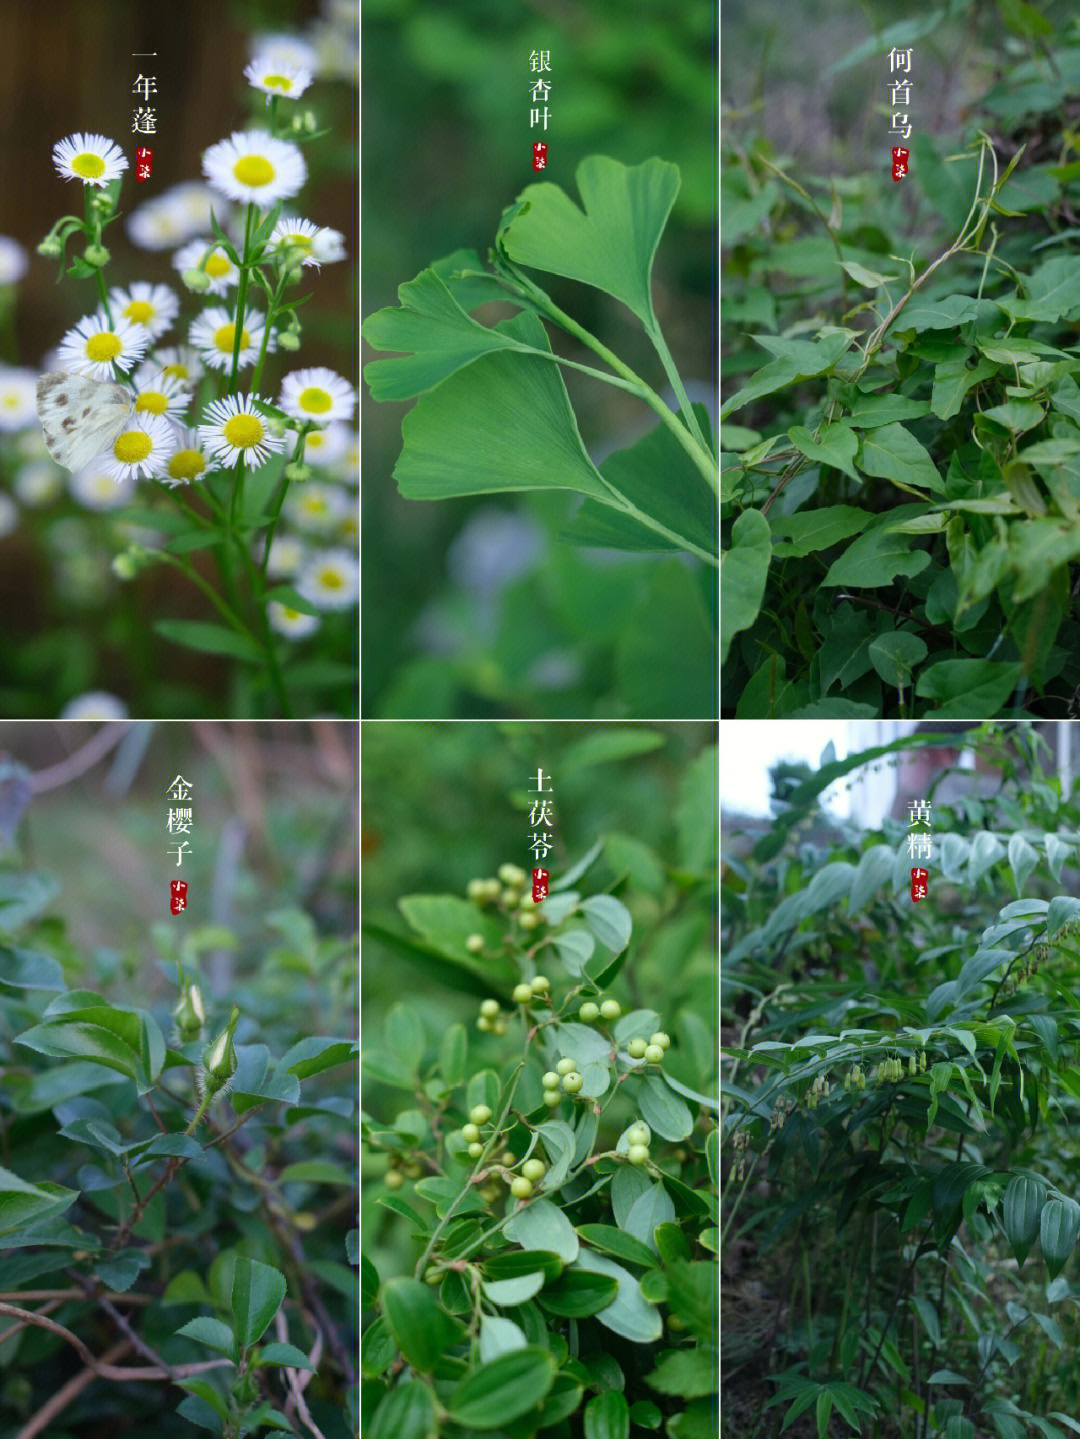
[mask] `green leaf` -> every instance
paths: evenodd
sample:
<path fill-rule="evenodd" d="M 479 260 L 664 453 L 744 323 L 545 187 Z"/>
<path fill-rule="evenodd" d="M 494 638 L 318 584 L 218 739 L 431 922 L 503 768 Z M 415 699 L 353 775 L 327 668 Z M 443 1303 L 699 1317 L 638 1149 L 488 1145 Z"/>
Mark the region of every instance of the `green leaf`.
<path fill-rule="evenodd" d="M 859 476 L 853 464 L 858 448 L 858 440 L 850 428 L 838 423 L 824 426 L 816 440 L 812 431 L 802 426 L 794 426 L 787 432 L 790 438 L 800 452 L 813 461 L 823 466 L 830 466 L 847 474 L 853 479 L 858 480 Z"/>
<path fill-rule="evenodd" d="M 531 489 L 570 489 L 617 507 L 620 501 L 586 455 L 558 366 L 539 356 L 499 352 L 485 357 L 455 374 L 417 402 L 401 423 L 404 446 L 394 473 L 403 497 L 414 499 L 443 499 L 461 495 Z M 534 314 L 522 313 L 495 326 L 534 349 L 551 354 L 546 332 Z"/>
<path fill-rule="evenodd" d="M 314 1036 L 300 1041 L 289 1049 L 277 1064 L 278 1071 L 292 1074 L 302 1080 L 339 1064 L 355 1059 L 357 1051 L 356 1041 Z"/>
<path fill-rule="evenodd" d="M 1021 319 L 1059 322 L 1073 317 L 1080 312 L 1080 280 L 1074 255 L 1062 255 L 1046 260 L 1026 283 L 1028 294 L 1027 300 L 1004 296 L 997 302 L 1015 319 Z"/>
<path fill-rule="evenodd" d="M 56 960 L 29 950 L 0 945 L 0 985 L 13 988 L 58 991 L 63 991 L 67 988 L 62 968 Z"/>
<path fill-rule="evenodd" d="M 675 1095 L 659 1076 L 647 1074 L 643 1077 L 638 1094 L 638 1104 L 642 1117 L 654 1132 L 673 1142 L 678 1142 L 688 1137 L 693 1131 L 693 1115 L 685 1103 Z"/>
<path fill-rule="evenodd" d="M 7 1234 L 34 1224 L 47 1217 L 61 1214 L 78 1198 L 79 1192 L 62 1188 L 55 1184 L 44 1182 L 35 1185 L 27 1182 L 6 1168 L 0 1168 L 0 1234 Z"/>
<path fill-rule="evenodd" d="M 906 688 L 910 685 L 913 668 L 927 657 L 928 649 L 926 643 L 916 635 L 905 631 L 889 631 L 877 637 L 869 646 L 869 656 L 874 668 L 885 683 L 893 688 Z"/>
<path fill-rule="evenodd" d="M 627 550 L 652 551 L 686 548 L 715 557 L 719 551 L 715 499 L 697 466 L 666 423 L 660 422 L 629 448 L 614 452 L 598 465 L 600 474 L 639 512 L 650 515 L 664 525 L 665 535 L 641 523 L 632 513 L 624 513 L 592 500 L 586 500 L 561 533 L 575 543 Z M 693 407 L 704 430 L 707 412 L 701 405 Z M 657 485 L 657 475 L 663 475 L 663 485 Z"/>
<path fill-rule="evenodd" d="M 669 1350 L 658 1356 L 655 1369 L 645 1377 L 647 1383 L 659 1392 L 671 1395 L 681 1395 L 687 1398 L 700 1397 L 717 1392 L 719 1375 L 715 1355 L 705 1348 L 689 1350 Z"/>
<path fill-rule="evenodd" d="M 537 1132 L 543 1141 L 551 1162 L 550 1166 L 544 1177 L 545 1186 L 552 1191 L 562 1184 L 568 1172 L 574 1151 L 575 1143 L 574 1132 L 565 1121 L 548 1121 L 537 1126 Z"/>
<path fill-rule="evenodd" d="M 266 663 L 265 651 L 245 635 L 211 622 L 178 620 L 160 620 L 153 623 L 153 630 L 166 640 L 199 652 L 227 656 L 260 666 Z"/>
<path fill-rule="evenodd" d="M 718 1325 L 718 1265 L 713 1261 L 685 1261 L 679 1260 L 668 1267 L 669 1291 L 668 1305 L 671 1313 L 678 1314 L 688 1329 L 694 1333 L 702 1343 L 711 1343 Z"/>
<path fill-rule="evenodd" d="M 525 1348 L 528 1341 L 518 1325 L 505 1317 L 486 1314 L 481 1314 L 479 1342 L 480 1358 L 482 1362 L 488 1362 L 504 1354 Z"/>
<path fill-rule="evenodd" d="M 902 488 L 919 487 L 945 495 L 945 486 L 929 453 L 902 424 L 897 423 L 880 426 L 862 437 L 857 464 L 866 474 L 891 480 Z"/>
<path fill-rule="evenodd" d="M 388 1050 L 411 1074 L 418 1071 L 426 1046 L 422 1021 L 416 1011 L 401 1002 L 391 1008 L 385 1020 L 385 1037 Z"/>
<path fill-rule="evenodd" d="M 656 1182 L 635 1200 L 626 1219 L 625 1230 L 651 1249 L 656 1250 L 654 1232 L 658 1224 L 674 1221 L 675 1216 L 675 1205 L 661 1182 Z"/>
<path fill-rule="evenodd" d="M 618 1170 L 613 1177 L 610 1190 L 613 1214 L 620 1229 L 624 1228 L 630 1209 L 638 1196 L 648 1188 L 651 1182 L 647 1175 L 640 1169 L 632 1166 L 626 1166 Z M 650 1252 L 649 1261 L 642 1261 L 650 1264 L 654 1262 Z"/>
<path fill-rule="evenodd" d="M 504 1228 L 506 1237 L 527 1250 L 534 1249 L 554 1252 L 567 1264 L 572 1264 L 579 1254 L 578 1238 L 570 1222 L 561 1209 L 547 1199 L 540 1198 L 533 1200 L 511 1218 Z"/>
<path fill-rule="evenodd" d="M 447 1400 L 447 1408 L 452 1418 L 460 1425 L 480 1431 L 500 1429 L 540 1403 L 551 1387 L 556 1373 L 556 1361 L 548 1350 L 535 1346 L 529 1346 L 502 1355 L 473 1369 Z"/>
<path fill-rule="evenodd" d="M 41 1053 L 57 1057 L 75 1057 L 92 1061 L 136 1079 L 141 1094 L 153 1086 L 164 1062 L 165 1045 L 157 1024 L 151 1017 L 139 1011 L 101 1004 L 86 1005 L 86 996 L 68 994 L 53 1002 L 45 1012 L 45 1021 L 16 1037 L 16 1042 Z"/>
<path fill-rule="evenodd" d="M 381 1292 L 381 1301 L 388 1324 L 399 1349 L 411 1365 L 421 1373 L 431 1373 L 445 1351 L 463 1335 L 462 1326 L 439 1305 L 428 1286 L 417 1279 L 402 1277 L 385 1282 Z"/>
<path fill-rule="evenodd" d="M 609 1329 L 636 1343 L 652 1343 L 662 1334 L 662 1324 L 658 1311 L 647 1303 L 642 1295 L 638 1281 L 624 1268 L 603 1256 L 583 1248 L 578 1254 L 578 1264 L 580 1268 L 615 1278 L 618 1285 L 616 1297 L 609 1306 L 598 1313 L 596 1318 Z"/>
<path fill-rule="evenodd" d="M 1080 1232 L 1080 1206 L 1070 1197 L 1059 1199 L 1049 1199 L 1042 1208 L 1040 1219 L 1040 1243 L 1050 1279 L 1056 1278 L 1068 1260 Z"/>
<path fill-rule="evenodd" d="M 1005 1191 L 1002 1204 L 1002 1221 L 1006 1236 L 1018 1265 L 1022 1266 L 1040 1231 L 1040 1217 L 1045 1198 L 1045 1190 L 1039 1182 L 1025 1175 L 1013 1175 Z"/>
<path fill-rule="evenodd" d="M 981 357 L 973 368 L 969 368 L 966 363 L 968 351 L 955 358 L 939 362 L 935 367 L 935 375 L 930 406 L 934 414 L 941 419 L 949 419 L 960 412 L 964 397 L 969 389 L 997 372 L 998 365 L 987 358 Z"/>
<path fill-rule="evenodd" d="M 625 1224 L 638 1201 L 651 1193 L 653 1186 L 645 1178 L 645 1188 L 632 1199 L 623 1217 L 624 1225 L 618 1228 L 609 1225 L 593 1223 L 578 1225 L 579 1236 L 592 1246 L 627 1262 L 652 1267 L 655 1263 L 655 1253 L 651 1244 L 627 1231 Z"/>
<path fill-rule="evenodd" d="M 883 55 L 895 47 L 905 47 L 933 32 L 946 16 L 946 11 L 943 6 L 916 20 L 907 18 L 877 31 L 873 36 L 857 45 L 829 67 L 825 74 L 829 78 L 876 55 Z"/>
<path fill-rule="evenodd" d="M 565 1272 L 557 1285 L 544 1289 L 539 1299 L 540 1306 L 547 1311 L 562 1317 L 579 1318 L 595 1314 L 609 1305 L 615 1298 L 618 1284 L 614 1278 L 571 1268 Z"/>
<path fill-rule="evenodd" d="M 818 340 L 810 341 L 788 341 L 788 348 L 758 371 L 747 384 L 721 406 L 719 419 L 724 420 L 728 414 L 763 396 L 802 380 L 815 377 L 829 370 L 851 345 L 852 337 L 846 334 L 832 334 Z"/>
<path fill-rule="evenodd" d="M 94 1273 L 108 1289 L 122 1293 L 126 1292 L 135 1282 L 140 1272 L 150 1267 L 150 1257 L 140 1249 L 128 1249 L 103 1262 L 97 1263 Z"/>
<path fill-rule="evenodd" d="M 903 307 L 889 328 L 899 333 L 906 330 L 951 329 L 977 318 L 977 302 L 974 298 L 957 294 L 953 294 L 937 300 L 916 298 Z"/>
<path fill-rule="evenodd" d="M 451 1088 L 459 1086 L 464 1081 L 467 1052 L 467 1035 L 464 1027 L 460 1022 L 449 1026 L 445 1031 L 441 1042 L 439 1067 L 445 1083 Z"/>
<path fill-rule="evenodd" d="M 420 933 L 436 952 L 452 960 L 454 964 L 486 980 L 486 988 L 480 992 L 490 995 L 493 987 L 508 986 L 517 980 L 517 969 L 500 955 L 504 925 L 491 916 L 478 911 L 475 905 L 453 895 L 408 895 L 398 901 L 399 909 L 411 927 Z M 487 954 L 475 957 L 467 950 L 466 941 L 473 932 L 484 937 Z"/>
<path fill-rule="evenodd" d="M 1010 563 L 1020 574 L 1012 593 L 1012 601 L 1017 604 L 1043 591 L 1053 570 L 1080 556 L 1080 521 L 1053 517 L 1021 521 L 1010 528 Z"/>
<path fill-rule="evenodd" d="M 620 953 L 629 942 L 632 931 L 632 922 L 629 912 L 621 902 L 609 894 L 593 895 L 583 901 L 581 911 L 587 925 L 597 940 L 613 953 Z"/>
<path fill-rule="evenodd" d="M 326 1160 L 307 1160 L 286 1166 L 278 1176 L 278 1183 L 298 1182 L 319 1185 L 339 1185 L 350 1186 L 356 1183 L 356 1174 L 345 1167 Z"/>
<path fill-rule="evenodd" d="M 990 717 L 997 713 L 1010 696 L 1018 681 L 1021 666 L 1015 663 L 1000 663 L 974 659 L 940 661 L 922 670 L 916 685 L 916 695 L 939 702 L 939 707 L 934 713 L 935 717 L 948 718 L 974 713 Z"/>
<path fill-rule="evenodd" d="M 195 1378 L 176 1380 L 178 1386 L 194 1395 L 208 1405 L 220 1418 L 227 1419 L 229 1415 L 228 1406 L 223 1396 L 206 1380 Z M 216 1432 L 222 1432 L 219 1428 Z"/>
<path fill-rule="evenodd" d="M 631 717 L 694 718 L 717 712 L 717 642 L 714 618 L 705 601 L 708 582 L 675 557 L 660 558 L 641 579 L 634 607 L 626 614 L 616 656 L 617 676 L 627 714 Z M 678 633 L 679 645 L 669 644 L 667 636 Z"/>
<path fill-rule="evenodd" d="M 554 943 L 559 956 L 570 975 L 575 978 L 581 976 L 585 964 L 592 955 L 595 948 L 595 940 L 593 934 L 583 928 L 575 928 L 563 932 L 554 936 Z"/>
<path fill-rule="evenodd" d="M 490 1302 L 500 1307 L 516 1306 L 525 1303 L 540 1291 L 544 1284 L 545 1273 L 538 1271 L 512 1278 L 490 1281 L 481 1279 L 481 1287 Z"/>
<path fill-rule="evenodd" d="M 930 555 L 925 551 L 912 548 L 913 537 L 893 532 L 880 523 L 857 538 L 833 564 L 820 584 L 824 587 L 876 588 L 890 585 L 897 575 L 915 576 L 930 564 Z"/>
<path fill-rule="evenodd" d="M 305 1369 L 313 1372 L 317 1372 L 308 1355 L 291 1343 L 274 1342 L 260 1348 L 256 1357 L 252 1362 L 256 1367 L 274 1364 L 296 1369 Z"/>
<path fill-rule="evenodd" d="M 683 868 L 694 874 L 703 875 L 710 863 L 714 865 L 718 842 L 718 811 L 714 800 L 718 778 L 718 751 L 714 744 L 704 748 L 687 769 L 679 784 L 679 797 L 675 812 L 679 862 Z"/>
<path fill-rule="evenodd" d="M 1039 861 L 1039 857 L 1035 849 L 1021 833 L 1015 833 L 1010 837 L 1007 850 L 1009 863 L 1013 873 L 1017 894 L 1020 895 L 1027 880 Z"/>
<path fill-rule="evenodd" d="M 498 234 L 497 245 L 517 264 L 570 278 L 600 289 L 622 301 L 651 330 L 657 327 L 651 299 L 650 281 L 653 258 L 680 186 L 678 167 L 654 158 L 636 166 L 627 166 L 605 155 L 592 155 L 581 161 L 574 176 L 585 208 L 580 211 L 560 187 L 547 181 L 527 186 L 518 197 L 519 206 Z"/>
<path fill-rule="evenodd" d="M 726 661 L 731 642 L 735 634 L 753 624 L 761 607 L 771 558 L 771 533 L 768 522 L 760 511 L 751 509 L 743 512 L 732 527 L 732 546 L 721 558 L 721 664 Z"/>
<path fill-rule="evenodd" d="M 242 1349 L 257 1342 L 279 1309 L 285 1297 L 287 1288 L 285 1277 L 276 1268 L 245 1257 L 238 1257 L 235 1264 L 231 1300 L 231 1304 L 237 1340 Z"/>
<path fill-rule="evenodd" d="M 584 1429 L 585 1439 L 629 1439 L 629 1410 L 626 1398 L 619 1390 L 609 1389 L 589 1399 L 584 1411 Z"/>
<path fill-rule="evenodd" d="M 878 394 L 867 393 L 857 395 L 853 401 L 850 412 L 843 420 L 844 424 L 863 430 L 877 427 L 881 425 L 922 417 L 930 412 L 931 406 L 924 400 L 919 400 L 891 392 Z"/>
<path fill-rule="evenodd" d="M 192 1339 L 216 1351 L 236 1363 L 238 1359 L 237 1343 L 232 1331 L 225 1322 L 206 1316 L 200 1316 L 186 1323 L 176 1332 Z"/>
<path fill-rule="evenodd" d="M 361 327 L 362 336 L 377 350 L 399 352 L 404 358 L 371 361 L 363 372 L 373 399 L 380 401 L 401 401 L 429 391 L 478 358 L 500 350 L 518 350 L 526 354 L 528 343 L 499 327 L 489 328 L 471 318 L 456 300 L 444 280 L 431 268 L 422 271 L 414 280 L 399 287 L 400 308 L 387 308 L 370 315 Z M 508 292 L 501 291 L 501 298 L 512 299 Z"/>
<path fill-rule="evenodd" d="M 775 558 L 802 557 L 812 552 L 827 548 L 862 531 L 873 518 L 870 512 L 851 505 L 836 505 L 786 516 L 778 516 L 769 522 L 774 543 L 772 553 Z"/>
<path fill-rule="evenodd" d="M 434 1398 L 432 1390 L 420 1380 L 407 1380 L 386 1393 L 371 1416 L 370 1425 L 366 1432 L 366 1439 L 429 1439 L 438 1432 L 434 1408 Z"/>

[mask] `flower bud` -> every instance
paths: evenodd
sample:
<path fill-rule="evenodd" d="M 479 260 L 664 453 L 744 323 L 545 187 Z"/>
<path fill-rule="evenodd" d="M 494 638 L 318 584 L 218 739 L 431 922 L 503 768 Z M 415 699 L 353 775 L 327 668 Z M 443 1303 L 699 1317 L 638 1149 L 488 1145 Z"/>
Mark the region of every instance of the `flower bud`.
<path fill-rule="evenodd" d="M 86 247 L 83 257 L 87 264 L 95 268 L 103 268 L 108 262 L 110 258 L 110 251 L 102 245 L 92 244 Z"/>
<path fill-rule="evenodd" d="M 297 351 L 300 347 L 300 338 L 298 333 L 293 330 L 279 331 L 277 337 L 278 343 L 281 349 L 292 352 Z"/>
<path fill-rule="evenodd" d="M 200 1037 L 205 1017 L 205 1013 L 198 984 L 185 980 L 183 984 L 180 999 L 172 1011 L 178 1035 L 182 1042 L 189 1042 Z"/>
<path fill-rule="evenodd" d="M 239 1007 L 233 1005 L 228 1025 L 204 1051 L 203 1057 L 204 1079 L 207 1094 L 214 1095 L 223 1092 L 230 1082 L 238 1063 L 233 1041 L 233 1037 L 240 1015 Z"/>
<path fill-rule="evenodd" d="M 312 470 L 306 463 L 296 462 L 294 461 L 285 466 L 285 477 L 291 481 L 302 482 L 311 479 L 312 475 Z"/>
<path fill-rule="evenodd" d="M 63 255 L 63 244 L 55 234 L 51 234 L 37 244 L 36 250 L 42 257 L 55 258 Z"/>
<path fill-rule="evenodd" d="M 205 271 L 197 268 L 191 268 L 183 272 L 181 277 L 184 285 L 188 290 L 194 293 L 206 293 L 209 289 L 210 281 Z"/>

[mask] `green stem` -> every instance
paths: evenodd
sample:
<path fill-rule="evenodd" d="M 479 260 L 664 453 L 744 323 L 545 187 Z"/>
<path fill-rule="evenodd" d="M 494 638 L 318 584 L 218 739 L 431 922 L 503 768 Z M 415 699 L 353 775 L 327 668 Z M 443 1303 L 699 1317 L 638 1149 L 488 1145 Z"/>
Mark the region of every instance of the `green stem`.
<path fill-rule="evenodd" d="M 164 551 L 157 551 L 159 557 L 179 569 L 194 584 L 203 592 L 222 616 L 236 632 L 257 643 L 247 626 L 243 622 L 196 569 L 180 557 Z"/>
<path fill-rule="evenodd" d="M 680 409 L 687 427 L 703 450 L 708 452 L 708 447 L 676 366 L 664 339 L 658 323 L 654 318 L 651 324 L 646 324 L 645 329 L 657 352 L 679 404 Z"/>
<path fill-rule="evenodd" d="M 201 1101 L 196 1113 L 184 1132 L 186 1136 L 192 1135 L 205 1114 L 213 1102 L 214 1095 L 210 1093 L 208 1088 Z"/>
<path fill-rule="evenodd" d="M 229 388 L 229 395 L 235 395 L 236 391 L 240 352 L 247 297 L 250 280 L 250 259 L 251 239 L 256 209 L 255 204 L 249 203 L 246 211 L 244 245 L 240 268 L 234 336 L 234 343 Z"/>
<path fill-rule="evenodd" d="M 282 717 L 290 719 L 295 717 L 282 676 L 273 634 L 270 628 L 265 599 L 265 582 L 261 571 L 257 568 L 246 544 L 240 534 L 236 532 L 235 537 L 242 563 L 248 577 L 260 617 L 262 646 L 267 656 L 267 667 L 271 684 L 279 705 Z"/>

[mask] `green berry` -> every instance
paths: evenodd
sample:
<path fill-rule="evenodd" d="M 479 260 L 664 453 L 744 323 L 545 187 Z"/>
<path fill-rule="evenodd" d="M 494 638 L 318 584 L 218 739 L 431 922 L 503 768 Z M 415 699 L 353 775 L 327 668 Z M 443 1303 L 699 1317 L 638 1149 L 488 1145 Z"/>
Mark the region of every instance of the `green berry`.
<path fill-rule="evenodd" d="M 545 1089 L 543 1095 L 544 1102 L 548 1105 L 553 1107 L 560 1103 L 562 1095 L 558 1089 Z"/>
<path fill-rule="evenodd" d="M 534 1182 L 542 1178 L 546 1170 L 546 1166 L 544 1162 L 537 1158 L 530 1158 L 522 1165 L 521 1174 L 527 1179 Z"/>
<path fill-rule="evenodd" d="M 499 1015 L 500 1011 L 499 1001 L 493 999 L 485 999 L 480 1006 L 480 1013 L 492 1020 Z"/>
<path fill-rule="evenodd" d="M 501 901 L 504 907 L 509 909 L 515 907 L 518 897 L 518 890 L 508 888 L 501 891 Z"/>
<path fill-rule="evenodd" d="M 526 1199 L 532 1195 L 533 1191 L 533 1184 L 529 1179 L 522 1176 L 517 1176 L 512 1181 L 510 1186 L 512 1195 L 519 1199 Z"/>
<path fill-rule="evenodd" d="M 628 1129 L 626 1137 L 629 1145 L 648 1145 L 651 1138 L 651 1132 L 648 1126 L 642 1122 L 637 1122 Z"/>
<path fill-rule="evenodd" d="M 526 875 L 519 867 L 511 863 L 505 863 L 498 868 L 498 877 L 504 885 L 520 887 L 524 885 L 526 880 Z"/>
<path fill-rule="evenodd" d="M 554 1089 L 558 1087 L 560 1076 L 553 1071 L 548 1071 L 543 1075 L 542 1084 L 544 1089 Z"/>
<path fill-rule="evenodd" d="M 646 1048 L 644 1057 L 648 1063 L 655 1064 L 660 1064 L 664 1057 L 664 1050 L 659 1045 L 649 1044 Z"/>
<path fill-rule="evenodd" d="M 492 1021 L 482 1014 L 477 1018 L 476 1027 L 483 1032 L 490 1032 L 492 1029 Z"/>
<path fill-rule="evenodd" d="M 557 1062 L 556 1069 L 559 1076 L 564 1076 L 576 1070 L 576 1061 L 570 1058 L 562 1058 Z"/>
<path fill-rule="evenodd" d="M 650 1038 L 649 1043 L 659 1046 L 666 1051 L 670 1046 L 671 1041 L 668 1035 L 664 1032 L 656 1032 Z"/>
<path fill-rule="evenodd" d="M 589 1001 L 582 1004 L 579 1011 L 579 1018 L 586 1023 L 592 1023 L 599 1017 L 600 1011 L 598 1006 L 593 1002 Z"/>
<path fill-rule="evenodd" d="M 473 1142 L 468 1145 L 467 1152 L 468 1156 L 473 1159 L 479 1158 L 483 1150 L 482 1144 L 478 1142 Z"/>
<path fill-rule="evenodd" d="M 392 1170 L 386 1173 L 384 1177 L 384 1182 L 387 1188 L 392 1189 L 396 1189 L 402 1187 L 403 1182 L 403 1176 L 396 1171 Z"/>
<path fill-rule="evenodd" d="M 480 954 L 484 948 L 484 938 L 479 934 L 473 933 L 468 936 L 465 943 L 466 950 L 472 954 Z"/>
<path fill-rule="evenodd" d="M 466 894 L 468 898 L 474 902 L 480 902 L 486 897 L 486 883 L 483 879 L 475 878 L 469 880 L 466 889 Z"/>
<path fill-rule="evenodd" d="M 530 983 L 530 987 L 535 995 L 546 994 L 550 988 L 550 981 L 545 975 L 537 975 Z"/>
<path fill-rule="evenodd" d="M 609 999 L 602 1002 L 600 1009 L 600 1013 L 603 1018 L 610 1021 L 619 1018 L 622 1012 L 620 1003 L 613 999 Z"/>
<path fill-rule="evenodd" d="M 480 1140 L 480 1131 L 477 1125 L 473 1123 L 467 1123 L 462 1130 L 462 1136 L 466 1143 L 472 1143 Z"/>
<path fill-rule="evenodd" d="M 627 1045 L 627 1051 L 631 1058 L 640 1059 L 644 1057 L 646 1053 L 647 1045 L 645 1040 L 641 1038 L 634 1038 L 629 1041 Z"/>
<path fill-rule="evenodd" d="M 507 1027 L 505 1020 L 501 1018 L 494 1021 L 491 1026 L 491 1032 L 498 1036 L 506 1035 Z"/>
<path fill-rule="evenodd" d="M 520 927 L 528 932 L 536 929 L 540 922 L 539 916 L 532 910 L 519 912 L 518 920 Z"/>
<path fill-rule="evenodd" d="M 501 1163 L 508 1167 L 513 1165 L 516 1161 L 516 1156 L 511 1150 L 507 1149 L 503 1151 L 501 1158 Z"/>
<path fill-rule="evenodd" d="M 533 999 L 533 993 L 530 985 L 526 983 L 522 983 L 515 986 L 512 995 L 513 1001 L 518 1004 L 527 1004 Z"/>
<path fill-rule="evenodd" d="M 643 1165 L 649 1160 L 649 1153 L 648 1146 L 644 1144 L 634 1144 L 629 1146 L 627 1157 L 629 1161 L 632 1165 L 639 1166 Z"/>
<path fill-rule="evenodd" d="M 404 1167 L 405 1176 L 411 1179 L 419 1179 L 423 1171 L 420 1164 L 413 1162 Z"/>
<path fill-rule="evenodd" d="M 485 1124 L 492 1118 L 492 1110 L 486 1105 L 482 1104 L 476 1106 L 470 1110 L 469 1118 L 471 1123 L 478 1125 Z"/>
<path fill-rule="evenodd" d="M 502 886 L 497 878 L 491 878 L 484 881 L 485 889 L 485 897 L 488 902 L 494 902 L 499 898 L 502 892 Z"/>
<path fill-rule="evenodd" d="M 577 1092 L 581 1087 L 583 1082 L 582 1077 L 578 1072 L 570 1072 L 563 1076 L 561 1083 L 564 1090 L 568 1093 L 572 1094 Z"/>

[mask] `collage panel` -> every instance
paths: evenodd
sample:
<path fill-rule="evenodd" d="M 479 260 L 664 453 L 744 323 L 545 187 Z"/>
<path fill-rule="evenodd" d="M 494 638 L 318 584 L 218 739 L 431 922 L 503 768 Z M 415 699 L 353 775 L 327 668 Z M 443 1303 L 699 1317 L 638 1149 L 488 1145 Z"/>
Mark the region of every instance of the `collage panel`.
<path fill-rule="evenodd" d="M 717 1433 L 718 1109 L 717 1070 L 717 731 L 715 723 L 362 722 L 361 1258 L 363 1411 L 370 1435 L 560 1435 Z"/>
<path fill-rule="evenodd" d="M 1080 1099 L 1080 944 L 1080 728 L 1066 721 L 784 721 L 724 723 L 721 763 L 721 1351 L 723 1432 L 736 1436 L 858 1434 L 999 1436 L 1070 1433 L 1080 1422 L 1076 1264 L 1080 1217 L 1075 1133 Z"/>
<path fill-rule="evenodd" d="M 339 0 L 148 6 L 129 0 L 5 4 L 0 74 L 0 336 L 0 717 L 267 718 L 356 717 L 358 683 L 358 12 Z"/>
<path fill-rule="evenodd" d="M 636 0 L 620 6 L 428 1 L 366 7 L 364 20 L 362 333 L 363 495 L 362 714 L 365 718 L 716 718 L 718 622 L 716 8 L 711 0 Z"/>
<path fill-rule="evenodd" d="M 208 1431 L 225 1436 L 279 1431 L 338 1439 L 357 1434 L 357 1284 L 357 738 L 355 722 L 292 723 L 0 722 L 0 1430 L 14 1439 L 162 1439 Z"/>

